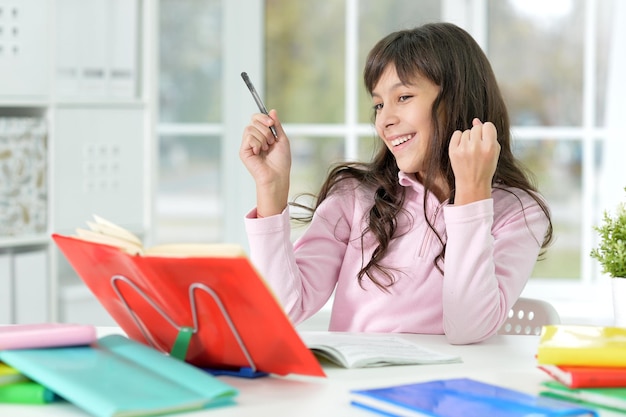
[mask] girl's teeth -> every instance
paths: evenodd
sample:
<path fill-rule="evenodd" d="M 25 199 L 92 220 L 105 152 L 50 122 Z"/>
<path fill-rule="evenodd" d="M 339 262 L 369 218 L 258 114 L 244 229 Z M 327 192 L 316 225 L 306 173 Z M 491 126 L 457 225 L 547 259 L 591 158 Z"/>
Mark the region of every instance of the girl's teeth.
<path fill-rule="evenodd" d="M 397 146 L 407 141 L 412 137 L 410 136 L 404 136 L 391 141 L 392 146 Z"/>

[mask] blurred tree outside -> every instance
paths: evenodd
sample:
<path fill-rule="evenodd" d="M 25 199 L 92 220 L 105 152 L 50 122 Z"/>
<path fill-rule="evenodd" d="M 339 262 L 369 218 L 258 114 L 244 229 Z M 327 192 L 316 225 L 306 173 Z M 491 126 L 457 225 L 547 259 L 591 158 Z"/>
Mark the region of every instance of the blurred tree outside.
<path fill-rule="evenodd" d="M 216 123 L 221 121 L 221 89 L 222 41 L 221 0 L 160 0 L 159 27 L 160 36 L 159 41 L 159 123 Z"/>

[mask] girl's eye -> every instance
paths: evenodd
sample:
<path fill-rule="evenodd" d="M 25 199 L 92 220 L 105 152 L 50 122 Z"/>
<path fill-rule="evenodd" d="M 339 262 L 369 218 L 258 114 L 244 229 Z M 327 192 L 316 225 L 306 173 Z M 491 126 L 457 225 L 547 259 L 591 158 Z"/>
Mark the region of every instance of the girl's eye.
<path fill-rule="evenodd" d="M 383 106 L 382 103 L 378 103 L 380 104 L 374 104 L 373 106 L 373 110 L 376 112 L 382 109 Z"/>
<path fill-rule="evenodd" d="M 402 102 L 406 101 L 412 97 L 411 95 L 404 95 L 399 97 L 399 101 Z"/>

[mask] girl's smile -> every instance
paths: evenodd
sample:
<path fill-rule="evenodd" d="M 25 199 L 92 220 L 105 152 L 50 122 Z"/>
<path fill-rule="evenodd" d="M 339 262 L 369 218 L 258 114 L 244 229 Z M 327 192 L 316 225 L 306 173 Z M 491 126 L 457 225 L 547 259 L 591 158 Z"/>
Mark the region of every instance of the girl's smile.
<path fill-rule="evenodd" d="M 395 139 L 391 138 L 387 138 L 387 139 L 391 144 L 394 148 L 408 141 L 413 138 L 415 134 L 413 132 L 412 134 L 404 135 L 399 137 Z"/>

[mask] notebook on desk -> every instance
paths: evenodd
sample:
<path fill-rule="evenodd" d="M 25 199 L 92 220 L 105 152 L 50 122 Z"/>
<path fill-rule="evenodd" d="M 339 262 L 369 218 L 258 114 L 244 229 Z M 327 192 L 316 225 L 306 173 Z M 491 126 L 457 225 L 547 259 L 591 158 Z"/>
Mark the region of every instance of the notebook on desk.
<path fill-rule="evenodd" d="M 80 277 L 112 317 L 130 338 L 171 354 L 199 367 L 232 370 L 244 369 L 281 375 L 296 374 L 315 376 L 325 376 L 320 364 L 301 339 L 271 291 L 245 255 L 201 256 L 173 256 L 132 254 L 114 246 L 85 240 L 72 236 L 53 234 L 53 239 Z"/>

